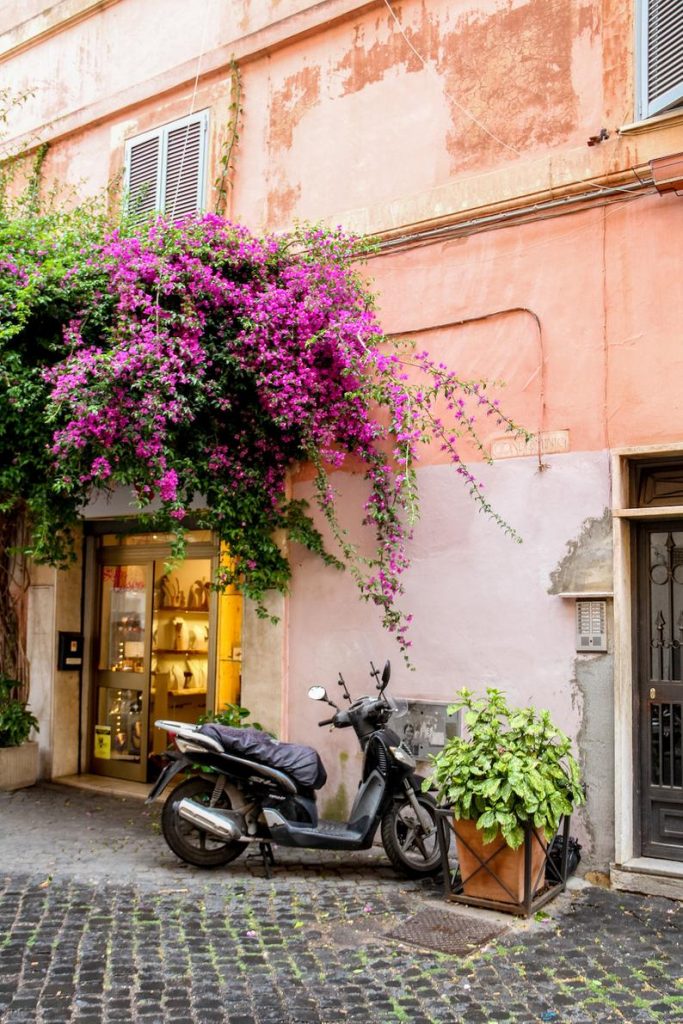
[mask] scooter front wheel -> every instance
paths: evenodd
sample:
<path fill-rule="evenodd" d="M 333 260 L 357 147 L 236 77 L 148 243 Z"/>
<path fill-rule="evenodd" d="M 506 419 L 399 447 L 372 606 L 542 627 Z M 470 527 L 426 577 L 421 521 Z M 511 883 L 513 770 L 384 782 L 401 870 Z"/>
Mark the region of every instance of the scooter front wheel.
<path fill-rule="evenodd" d="M 212 835 L 180 817 L 177 807 L 181 800 L 188 799 L 193 800 L 205 806 L 210 805 L 214 789 L 214 781 L 200 776 L 195 776 L 183 782 L 173 789 L 165 802 L 162 810 L 161 825 L 164 837 L 171 850 L 184 861 L 195 866 L 209 868 L 225 865 L 240 856 L 246 848 L 246 844 L 238 841 L 226 841 Z M 223 791 L 214 806 L 221 809 L 229 810 L 232 806 L 228 795 Z"/>
<path fill-rule="evenodd" d="M 412 877 L 420 877 L 436 874 L 441 866 L 441 858 L 438 840 L 435 806 L 432 800 L 425 794 L 415 794 L 421 811 L 419 816 L 408 797 L 396 801 L 383 817 L 381 825 L 381 838 L 386 853 L 393 867 L 402 874 Z"/>

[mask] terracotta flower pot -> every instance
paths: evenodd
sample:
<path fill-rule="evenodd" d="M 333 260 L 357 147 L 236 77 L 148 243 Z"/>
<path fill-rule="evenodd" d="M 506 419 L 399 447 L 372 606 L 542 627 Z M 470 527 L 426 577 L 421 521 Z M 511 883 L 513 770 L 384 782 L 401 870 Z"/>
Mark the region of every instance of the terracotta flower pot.
<path fill-rule="evenodd" d="M 522 903 L 525 897 L 524 886 L 524 856 L 525 844 L 513 851 L 499 833 L 490 844 L 483 845 L 483 832 L 477 829 L 475 820 L 460 819 L 454 821 L 457 849 L 464 892 L 466 896 L 509 903 Z M 541 842 L 531 834 L 531 874 L 532 894 L 544 885 L 544 868 L 546 841 L 541 832 Z M 481 866 L 481 861 L 485 862 L 491 873 Z"/>

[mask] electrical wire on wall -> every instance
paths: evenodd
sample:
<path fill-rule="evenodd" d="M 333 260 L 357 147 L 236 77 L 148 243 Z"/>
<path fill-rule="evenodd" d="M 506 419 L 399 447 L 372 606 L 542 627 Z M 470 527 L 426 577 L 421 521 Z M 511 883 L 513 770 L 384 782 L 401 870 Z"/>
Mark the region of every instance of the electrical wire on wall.
<path fill-rule="evenodd" d="M 524 153 L 492 131 L 486 124 L 464 105 L 449 90 L 447 94 L 450 101 L 461 113 L 487 135 L 501 146 L 518 156 L 523 157 Z M 421 63 L 426 70 L 435 70 L 413 44 L 406 33 L 403 26 L 392 5 L 392 0 L 384 0 L 385 5 L 389 12 L 400 34 L 408 47 Z M 618 190 L 619 186 L 606 187 L 586 180 L 585 186 L 598 193 L 607 192 L 611 193 Z M 560 0 L 564 4 L 565 0 Z"/>
<path fill-rule="evenodd" d="M 203 13 L 200 45 L 189 109 L 187 114 L 188 118 L 195 112 L 195 108 L 202 61 L 206 51 L 206 35 L 210 9 L 213 5 L 214 0 L 206 0 Z M 182 175 L 184 167 L 190 130 L 189 125 L 185 131 L 179 169 L 176 180 L 175 191 L 169 213 L 171 220 L 174 218 L 176 206 L 182 181 Z"/>
<path fill-rule="evenodd" d="M 528 306 L 513 306 L 494 310 L 487 313 L 445 322 L 441 322 L 412 330 L 408 329 L 400 332 L 394 332 L 390 337 L 394 339 L 401 337 L 407 337 L 412 338 L 418 335 L 433 331 L 469 326 L 504 316 L 522 314 L 531 318 L 535 325 L 537 334 L 539 358 L 538 366 L 539 386 L 538 428 L 536 433 L 537 447 L 538 470 L 543 472 L 548 466 L 542 462 L 542 436 L 545 423 L 545 407 L 546 403 L 545 388 L 545 355 L 543 331 L 539 315 Z"/>

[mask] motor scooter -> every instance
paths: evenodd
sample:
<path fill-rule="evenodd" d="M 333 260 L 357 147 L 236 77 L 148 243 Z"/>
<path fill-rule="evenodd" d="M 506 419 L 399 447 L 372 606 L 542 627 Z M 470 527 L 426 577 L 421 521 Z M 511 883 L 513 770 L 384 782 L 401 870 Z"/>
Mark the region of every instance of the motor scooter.
<path fill-rule="evenodd" d="M 378 829 L 388 858 L 398 872 L 413 877 L 433 875 L 441 868 L 434 799 L 421 789 L 422 779 L 415 774 L 416 759 L 387 724 L 400 709 L 398 703 L 386 693 L 390 677 L 389 661 L 381 674 L 370 664 L 378 693 L 353 700 L 340 673 L 339 682 L 349 706 L 341 709 L 330 698 L 323 686 L 312 686 L 307 693 L 311 699 L 328 703 L 335 713 L 318 725 L 354 729 L 363 753 L 362 778 L 347 822 L 320 820 L 317 814 L 316 791 L 326 782 L 326 773 L 318 752 L 312 747 L 279 742 L 260 730 L 235 728 L 209 722 L 198 726 L 166 720 L 155 721 L 156 727 L 169 732 L 174 746 L 167 753 L 167 762 L 146 801 L 154 801 L 182 771 L 191 776 L 173 787 L 164 804 L 161 817 L 162 832 L 170 848 L 185 862 L 207 868 L 228 864 L 255 843 L 259 845 L 266 869 L 273 861 L 272 844 L 299 848 L 355 851 L 371 848 Z"/>

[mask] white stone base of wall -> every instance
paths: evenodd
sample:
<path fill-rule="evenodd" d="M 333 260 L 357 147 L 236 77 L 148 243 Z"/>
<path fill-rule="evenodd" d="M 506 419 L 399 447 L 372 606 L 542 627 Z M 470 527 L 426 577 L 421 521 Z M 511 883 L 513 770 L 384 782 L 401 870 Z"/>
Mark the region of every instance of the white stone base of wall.
<path fill-rule="evenodd" d="M 622 865 L 611 864 L 610 869 L 610 882 L 613 889 L 628 891 L 648 895 L 666 897 L 670 899 L 683 900 L 683 862 L 677 862 L 644 857 L 634 858 Z"/>

